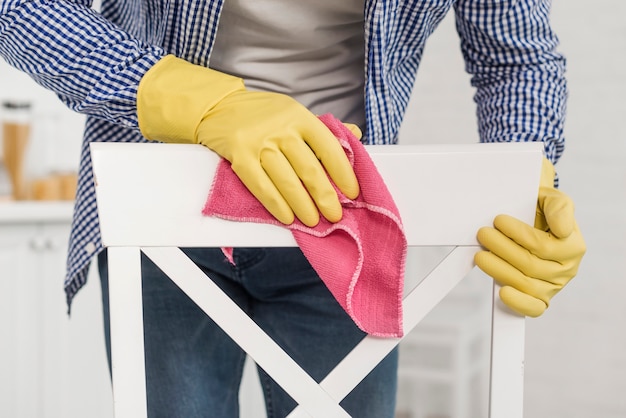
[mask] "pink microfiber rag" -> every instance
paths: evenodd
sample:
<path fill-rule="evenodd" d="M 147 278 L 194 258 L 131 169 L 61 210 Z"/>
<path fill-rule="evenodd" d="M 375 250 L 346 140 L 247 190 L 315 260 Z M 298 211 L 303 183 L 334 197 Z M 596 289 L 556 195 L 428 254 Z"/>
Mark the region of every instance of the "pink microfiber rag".
<path fill-rule="evenodd" d="M 369 334 L 382 337 L 399 337 L 403 336 L 402 323 L 402 296 L 407 244 L 398 210 L 386 186 L 363 145 L 340 121 L 330 114 L 319 117 L 340 141 L 352 164 L 360 186 L 360 195 L 354 200 L 348 199 L 338 190 L 343 209 L 343 217 L 338 223 L 331 223 L 322 218 L 317 226 L 310 228 L 296 220 L 293 224 L 286 226 L 278 222 L 247 189 L 232 170 L 228 161 L 224 160 L 219 164 L 203 214 L 231 220 L 274 224 L 289 228 L 301 250 L 333 295 L 359 328 Z"/>

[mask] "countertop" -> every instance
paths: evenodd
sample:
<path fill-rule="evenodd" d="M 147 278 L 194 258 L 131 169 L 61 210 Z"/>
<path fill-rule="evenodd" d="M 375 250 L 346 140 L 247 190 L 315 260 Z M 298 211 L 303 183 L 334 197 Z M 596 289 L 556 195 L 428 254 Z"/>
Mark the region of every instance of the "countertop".
<path fill-rule="evenodd" d="M 12 223 L 35 222 L 62 222 L 71 221 L 72 217 L 74 201 L 0 201 L 0 224 Z"/>

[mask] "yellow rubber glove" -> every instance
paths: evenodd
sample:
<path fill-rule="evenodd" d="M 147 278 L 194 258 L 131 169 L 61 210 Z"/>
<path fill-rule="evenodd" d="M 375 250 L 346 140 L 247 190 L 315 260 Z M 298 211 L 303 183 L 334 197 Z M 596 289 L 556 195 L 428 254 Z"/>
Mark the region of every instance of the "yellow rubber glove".
<path fill-rule="evenodd" d="M 537 209 L 534 228 L 509 215 L 498 215 L 494 221 L 494 228 L 486 227 L 480 229 L 477 235 L 478 241 L 487 250 L 478 252 L 475 256 L 475 264 L 493 278 L 502 286 L 499 294 L 502 301 L 517 313 L 533 317 L 540 316 L 548 307 L 551 299 L 575 276 L 586 249 L 584 241 L 574 217 L 574 206 L 572 200 L 564 193 L 554 188 L 554 168 L 548 160 L 544 159 L 539 189 Z"/>
<path fill-rule="evenodd" d="M 276 93 L 247 91 L 240 78 L 189 63 L 173 56 L 168 55 L 155 64 L 143 77 L 139 85 L 137 101 L 139 127 L 146 139 L 170 142 L 203 144 L 231 162 L 233 170 L 252 193 L 274 217 L 284 224 L 293 223 L 295 214 L 305 225 L 314 226 L 319 222 L 319 213 L 332 222 L 340 221 L 342 210 L 337 194 L 328 177 L 332 179 L 339 189 L 349 198 L 355 198 L 359 192 L 358 182 L 345 153 L 335 137 L 317 117 L 296 101 L 288 96 Z"/>

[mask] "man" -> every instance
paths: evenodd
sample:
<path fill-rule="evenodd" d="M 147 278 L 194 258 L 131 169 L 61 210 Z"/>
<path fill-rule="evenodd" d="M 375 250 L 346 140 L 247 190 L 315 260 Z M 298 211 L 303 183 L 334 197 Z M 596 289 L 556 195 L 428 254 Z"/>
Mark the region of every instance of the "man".
<path fill-rule="evenodd" d="M 190 0 L 182 3 L 165 0 L 103 0 L 101 15 L 89 9 L 91 1 L 4 0 L 0 8 L 0 53 L 10 64 L 30 74 L 36 82 L 56 92 L 70 108 L 88 115 L 70 248 L 66 286 L 69 303 L 86 280 L 87 268 L 94 255 L 99 255 L 105 311 L 108 307 L 106 257 L 100 241 L 88 144 L 92 141 L 152 141 L 202 143 L 233 163 L 234 171 L 271 214 L 287 225 L 296 218 L 312 227 L 322 216 L 334 223 L 341 218 L 341 207 L 325 171 L 348 198 L 359 194 L 359 186 L 341 148 L 313 115 L 328 112 L 361 128 L 366 144 L 394 144 L 426 41 L 446 13 L 454 8 L 467 69 L 475 86 L 481 142 L 543 141 L 547 155 L 534 228 L 502 215 L 477 235 L 485 250 L 477 254 L 476 263 L 503 285 L 502 300 L 522 315 L 540 316 L 552 297 L 574 276 L 585 249 L 573 216 L 573 203 L 556 188 L 553 167 L 565 147 L 562 132 L 566 94 L 564 58 L 555 51 L 558 42 L 549 25 L 549 0 L 437 0 L 358 0 L 305 2 L 272 0 Z M 234 249 L 235 266 L 226 262 L 218 249 L 187 249 L 188 254 L 318 381 L 363 335 L 339 307 L 298 249 Z M 149 415 L 153 417 L 237 416 L 237 392 L 244 355 L 223 333 L 168 282 L 156 267 L 143 260 Z M 359 417 L 393 417 L 397 356 L 394 352 L 342 403 L 351 415 Z M 293 401 L 261 371 L 269 417 L 286 416 L 293 407 Z"/>

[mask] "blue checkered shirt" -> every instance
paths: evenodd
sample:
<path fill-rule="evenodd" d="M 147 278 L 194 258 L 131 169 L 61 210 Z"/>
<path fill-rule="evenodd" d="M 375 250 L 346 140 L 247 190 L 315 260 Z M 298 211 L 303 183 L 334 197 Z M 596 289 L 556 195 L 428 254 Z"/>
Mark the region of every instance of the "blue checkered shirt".
<path fill-rule="evenodd" d="M 137 86 L 144 73 L 168 52 L 199 65 L 208 65 L 223 0 L 103 0 L 100 14 L 91 9 L 92 0 L 1 0 L 0 5 L 0 55 L 11 65 L 27 73 L 39 84 L 55 92 L 68 107 L 87 116 L 79 173 L 78 189 L 69 247 L 65 287 L 69 303 L 86 280 L 90 261 L 102 248 L 88 143 L 95 141 L 144 142 L 139 132 L 136 105 Z M 549 24 L 550 0 L 365 0 L 365 84 L 366 126 L 364 140 L 370 144 L 391 144 L 397 142 L 398 134 L 427 38 L 447 13 L 453 8 L 467 72 L 472 76 L 481 142 L 543 141 L 547 157 L 555 163 L 563 151 L 564 141 L 562 134 L 566 100 L 565 59 L 555 51 L 558 41 Z"/>

